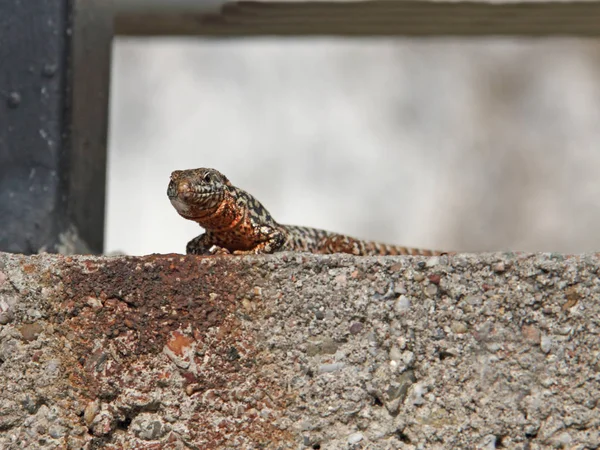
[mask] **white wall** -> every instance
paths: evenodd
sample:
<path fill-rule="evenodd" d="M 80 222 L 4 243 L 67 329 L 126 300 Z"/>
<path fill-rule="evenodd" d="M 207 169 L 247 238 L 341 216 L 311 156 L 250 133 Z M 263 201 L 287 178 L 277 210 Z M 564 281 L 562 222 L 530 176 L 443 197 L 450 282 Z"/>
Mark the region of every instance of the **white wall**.
<path fill-rule="evenodd" d="M 115 44 L 113 65 L 106 251 L 133 254 L 183 252 L 187 241 L 202 230 L 178 216 L 168 202 L 166 191 L 170 170 L 197 167 L 216 167 L 234 183 L 254 194 L 280 222 L 315 226 L 362 237 L 406 245 L 470 251 L 510 249 L 576 252 L 600 250 L 600 44 L 573 40 L 520 41 L 498 40 L 354 40 L 314 39 L 298 40 L 118 39 Z"/>

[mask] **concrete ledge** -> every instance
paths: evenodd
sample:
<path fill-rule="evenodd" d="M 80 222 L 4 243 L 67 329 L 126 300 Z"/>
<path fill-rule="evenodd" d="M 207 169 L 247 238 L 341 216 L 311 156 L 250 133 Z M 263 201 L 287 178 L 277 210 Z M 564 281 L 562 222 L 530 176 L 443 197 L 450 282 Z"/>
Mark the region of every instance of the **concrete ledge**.
<path fill-rule="evenodd" d="M 323 256 L 295 254 L 255 257 L 185 257 L 178 255 L 103 258 L 48 255 L 29 257 L 0 253 L 0 449 L 43 448 L 212 448 L 414 449 L 419 448 L 598 448 L 600 441 L 600 260 L 597 255 L 578 256 L 485 254 L 435 258 Z"/>
<path fill-rule="evenodd" d="M 368 0 L 292 1 L 284 0 L 238 1 L 217 0 L 206 2 L 192 2 L 155 0 L 149 8 L 146 2 L 123 0 L 117 3 L 115 19 L 115 32 L 120 35 L 139 36 L 179 35 L 186 36 L 307 36 L 314 35 L 341 36 L 533 36 L 600 36 L 600 2 L 596 0 L 588 1 L 458 1 L 402 0 Z"/>

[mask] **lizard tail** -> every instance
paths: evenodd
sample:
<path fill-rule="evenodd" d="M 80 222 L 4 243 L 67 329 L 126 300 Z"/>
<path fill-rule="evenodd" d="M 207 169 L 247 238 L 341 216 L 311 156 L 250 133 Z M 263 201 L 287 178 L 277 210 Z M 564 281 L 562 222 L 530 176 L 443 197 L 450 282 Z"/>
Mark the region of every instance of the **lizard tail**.
<path fill-rule="evenodd" d="M 326 254 L 339 253 L 346 253 L 361 256 L 378 256 L 399 255 L 422 256 L 437 256 L 454 253 L 450 252 L 413 248 L 384 244 L 372 241 L 363 241 L 348 236 L 337 234 L 333 234 L 322 239 L 319 245 L 319 249 L 318 253 Z"/>

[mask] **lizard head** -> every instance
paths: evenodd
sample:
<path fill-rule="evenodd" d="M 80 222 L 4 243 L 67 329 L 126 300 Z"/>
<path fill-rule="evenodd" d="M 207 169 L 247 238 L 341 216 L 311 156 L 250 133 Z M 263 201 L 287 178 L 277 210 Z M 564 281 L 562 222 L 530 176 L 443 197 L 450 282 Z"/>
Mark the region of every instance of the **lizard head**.
<path fill-rule="evenodd" d="M 227 188 L 232 185 L 227 178 L 217 170 L 208 168 L 197 168 L 199 169 L 181 170 L 177 170 L 172 172 L 169 185 L 167 190 L 167 194 L 172 204 L 180 215 L 186 218 L 193 219 L 206 211 L 212 210 L 218 207 L 225 197 Z"/>

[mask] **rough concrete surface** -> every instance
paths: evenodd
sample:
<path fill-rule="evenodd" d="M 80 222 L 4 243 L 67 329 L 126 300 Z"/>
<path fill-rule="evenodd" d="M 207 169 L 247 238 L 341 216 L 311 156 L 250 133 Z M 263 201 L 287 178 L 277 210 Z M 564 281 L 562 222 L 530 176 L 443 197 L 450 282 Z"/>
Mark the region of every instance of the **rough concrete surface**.
<path fill-rule="evenodd" d="M 284 253 L 273 256 L 188 258 L 180 255 L 154 255 L 143 257 L 69 257 L 49 255 L 30 257 L 0 253 L 0 449 L 44 448 L 154 448 L 177 449 L 250 448 L 284 449 L 553 448 L 584 449 L 600 447 L 600 258 L 594 254 L 581 256 L 492 254 L 445 256 L 440 258 L 323 256 Z"/>

